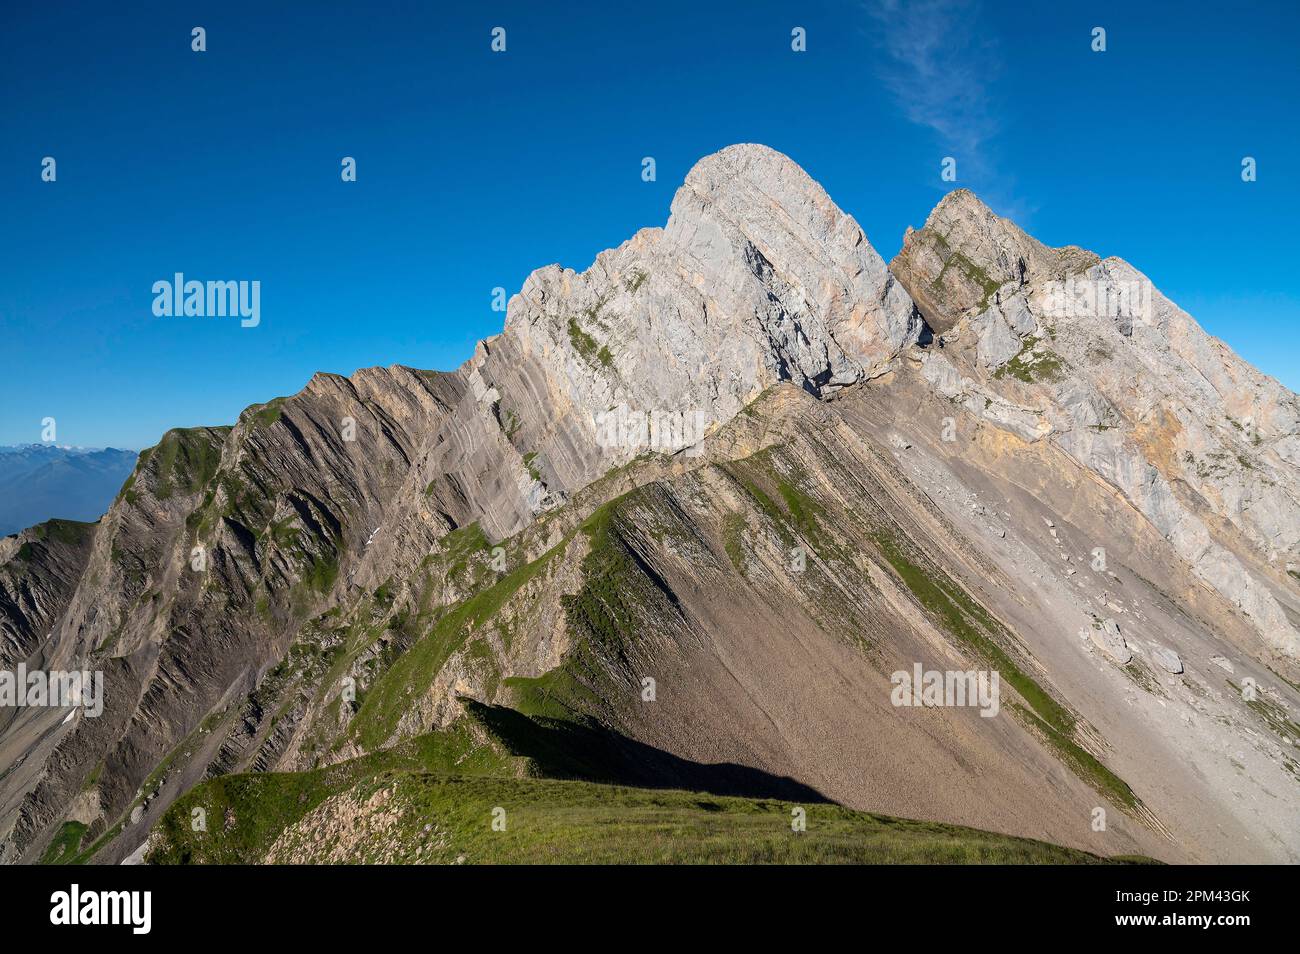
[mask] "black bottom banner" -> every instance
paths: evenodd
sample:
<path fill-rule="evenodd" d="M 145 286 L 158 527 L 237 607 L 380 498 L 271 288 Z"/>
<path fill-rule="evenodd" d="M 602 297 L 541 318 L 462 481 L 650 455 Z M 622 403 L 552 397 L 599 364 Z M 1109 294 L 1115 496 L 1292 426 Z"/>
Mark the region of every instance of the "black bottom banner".
<path fill-rule="evenodd" d="M 840 932 L 850 928 L 868 938 L 915 937 L 919 925 L 970 926 L 973 930 L 1056 931 L 1063 938 L 1136 935 L 1184 938 L 1195 931 L 1227 943 L 1255 938 L 1294 922 L 1285 900 L 1293 897 L 1292 872 L 1284 868 L 1246 867 L 1023 868 L 1019 867 L 655 868 L 552 868 L 216 867 L 173 869 L 145 867 L 11 868 L 0 872 L 9 939 L 64 935 L 73 942 L 111 938 L 115 944 L 192 943 L 226 937 L 337 943 L 373 943 L 384 932 L 414 928 L 480 938 L 518 927 L 527 930 L 615 918 L 640 932 L 705 923 L 762 943 L 774 923 L 788 920 L 804 930 L 812 923 Z"/>

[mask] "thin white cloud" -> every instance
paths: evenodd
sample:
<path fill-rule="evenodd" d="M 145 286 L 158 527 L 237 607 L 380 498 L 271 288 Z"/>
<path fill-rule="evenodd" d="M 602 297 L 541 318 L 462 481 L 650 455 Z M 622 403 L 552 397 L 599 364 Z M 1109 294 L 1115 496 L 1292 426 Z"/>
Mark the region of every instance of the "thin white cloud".
<path fill-rule="evenodd" d="M 879 45 L 878 76 L 909 120 L 933 131 L 946 154 L 958 159 L 958 185 L 973 183 L 991 205 L 1016 219 L 1031 213 L 1026 204 L 1010 196 L 1010 183 L 1005 175 L 991 176 L 989 168 L 997 165 L 994 142 L 1002 131 L 1000 117 L 1004 108 L 995 85 L 1003 61 L 997 37 L 986 28 L 980 0 L 867 0 L 864 6 L 873 23 L 872 35 Z M 1000 186 L 987 185 L 996 177 Z"/>
<path fill-rule="evenodd" d="M 934 130 L 946 146 L 951 146 L 958 158 L 979 163 L 985 144 L 999 132 L 999 125 L 991 87 L 1001 65 L 996 40 L 983 31 L 980 0 L 869 0 L 865 7 L 875 23 L 884 56 L 878 74 L 910 120 Z"/>

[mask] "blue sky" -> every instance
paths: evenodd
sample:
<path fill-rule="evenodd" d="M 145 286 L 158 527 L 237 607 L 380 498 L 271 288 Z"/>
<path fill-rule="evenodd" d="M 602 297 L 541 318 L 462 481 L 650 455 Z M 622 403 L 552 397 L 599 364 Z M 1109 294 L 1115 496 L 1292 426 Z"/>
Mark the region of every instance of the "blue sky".
<path fill-rule="evenodd" d="M 515 292 L 531 269 L 553 262 L 580 269 L 643 226 L 664 224 L 673 192 L 695 159 L 735 141 L 761 141 L 794 157 L 852 214 L 887 260 L 949 187 L 939 176 L 943 156 L 958 158 L 958 180 L 1049 244 L 1073 243 L 1127 259 L 1243 356 L 1294 389 L 1300 388 L 1297 122 L 1299 14 L 1295 3 L 1157 4 L 1044 2 L 695 3 L 621 5 L 463 4 L 460 13 L 432 3 L 273 4 L 262 3 L 10 4 L 0 16 L 0 362 L 0 445 L 39 441 L 42 417 L 56 418 L 59 443 L 143 448 L 172 426 L 230 423 L 244 406 L 298 390 L 314 372 L 394 363 L 454 368 L 503 320 L 490 306 L 494 286 Z M 237 319 L 154 317 L 152 284 L 179 271 L 192 278 L 261 281 L 261 326 L 242 330 Z M 357 158 L 358 182 L 340 181 L 341 157 Z M 1258 182 L 1241 182 L 1241 157 L 1257 158 Z M 206 27 L 208 52 L 191 52 L 190 29 Z M 790 51 L 792 27 L 807 28 L 808 52 Z M 492 27 L 506 27 L 507 52 L 490 52 Z M 56 157 L 57 182 L 40 182 L 42 157 Z M 1107 52 L 1090 51 L 1092 27 L 1107 29 Z M 640 180 L 643 156 L 656 157 L 658 181 Z"/>

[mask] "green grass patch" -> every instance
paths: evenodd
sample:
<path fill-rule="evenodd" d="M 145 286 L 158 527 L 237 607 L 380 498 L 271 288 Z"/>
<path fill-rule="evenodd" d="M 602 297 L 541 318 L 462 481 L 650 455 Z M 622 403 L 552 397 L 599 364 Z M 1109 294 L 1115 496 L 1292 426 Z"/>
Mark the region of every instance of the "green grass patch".
<path fill-rule="evenodd" d="M 981 289 L 982 295 L 977 306 L 978 311 L 985 311 L 990 300 L 999 288 L 999 283 L 990 277 L 985 270 L 972 261 L 964 252 L 951 248 L 945 236 L 932 232 L 935 246 L 943 262 L 941 270 L 932 283 L 932 288 L 937 292 L 942 292 L 942 280 L 949 268 L 955 266 L 962 272 L 965 277 Z"/>
<path fill-rule="evenodd" d="M 444 730 L 412 738 L 401 745 L 326 768 L 296 773 L 254 773 L 227 775 L 204 781 L 170 806 L 155 828 L 160 842 L 147 859 L 152 863 L 173 864 L 195 863 L 246 864 L 260 860 L 282 830 L 307 814 L 324 800 L 361 782 L 404 772 L 454 773 L 462 777 L 482 774 L 507 775 L 518 772 L 517 761 L 499 746 L 475 733 L 467 721 L 457 723 Z M 207 831 L 193 831 L 193 809 L 201 808 L 207 820 Z"/>
<path fill-rule="evenodd" d="M 541 482 L 542 478 L 540 471 L 534 463 L 538 455 L 537 452 L 530 452 L 523 455 L 523 462 L 531 478 L 537 482 Z"/>
<path fill-rule="evenodd" d="M 492 579 L 487 563 L 492 547 L 478 523 L 475 522 L 446 533 L 439 542 L 441 552 L 428 560 L 431 562 L 441 562 L 446 580 L 461 590 L 478 590 Z"/>
<path fill-rule="evenodd" d="M 519 429 L 521 423 L 513 409 L 507 408 L 498 411 L 498 419 L 508 440 L 512 439 Z"/>
<path fill-rule="evenodd" d="M 351 727 L 353 735 L 366 749 L 376 749 L 390 738 L 402 716 L 415 699 L 430 686 L 449 658 L 464 645 L 469 637 L 483 628 L 519 590 L 545 570 L 549 562 L 564 547 L 562 543 L 536 560 L 522 566 L 448 611 L 435 623 L 431 631 L 414 643 L 369 689 Z"/>
<path fill-rule="evenodd" d="M 630 645 L 638 639 L 647 619 L 662 611 L 662 597 L 651 578 L 641 569 L 620 525 L 620 509 L 631 496 L 640 492 L 635 490 L 600 506 L 580 525 L 590 544 L 581 564 L 582 585 L 576 593 L 560 597 L 567 625 L 573 635 L 573 646 L 559 667 L 536 678 L 509 677 L 504 682 L 511 690 L 515 708 L 527 715 L 583 722 L 606 707 L 600 692 L 593 688 L 607 683 L 610 668 L 626 661 Z"/>
<path fill-rule="evenodd" d="M 806 540 L 822 540 L 825 536 L 819 523 L 819 517 L 825 518 L 824 508 L 814 499 L 782 476 L 775 473 L 778 491 L 787 509 L 796 528 Z"/>
<path fill-rule="evenodd" d="M 37 554 L 36 542 L 47 544 L 59 544 L 67 546 L 80 546 L 88 542 L 94 532 L 96 524 L 55 518 L 33 526 L 29 531 L 33 539 L 24 542 L 15 554 L 15 558 L 29 563 Z"/>
<path fill-rule="evenodd" d="M 1130 787 L 1090 753 L 1077 744 L 1072 738 L 1062 733 L 1023 707 L 1013 702 L 1011 708 L 1025 719 L 1057 753 L 1059 758 L 1082 780 L 1123 810 L 1134 813 L 1140 806 L 1140 801 Z"/>
<path fill-rule="evenodd" d="M 607 346 L 600 345 L 580 327 L 576 319 L 571 317 L 568 321 L 568 331 L 571 343 L 580 356 L 590 364 L 599 364 L 607 369 L 612 368 L 613 364 L 612 354 Z"/>
<path fill-rule="evenodd" d="M 509 677 L 504 680 L 504 685 L 511 690 L 512 703 L 516 710 L 532 718 L 578 723 L 584 722 L 591 703 L 597 702 L 593 693 L 575 677 L 566 663 L 537 677 Z"/>
<path fill-rule="evenodd" d="M 742 513 L 727 513 L 723 520 L 722 531 L 724 548 L 730 561 L 735 569 L 744 577 L 746 571 L 746 557 L 743 540 L 743 536 L 747 528 L 747 521 Z"/>
<path fill-rule="evenodd" d="M 778 467 L 775 456 L 778 448 L 768 448 L 742 460 L 721 465 L 725 471 L 739 483 L 774 525 L 779 535 L 787 546 L 794 542 L 793 530 L 818 552 L 832 553 L 843 560 L 849 560 L 849 555 L 843 552 L 829 531 L 826 510 L 820 502 L 802 488 L 811 481 L 796 463 L 784 457 L 785 471 Z"/>
<path fill-rule="evenodd" d="M 1001 674 L 1001 678 L 1013 687 L 1041 719 L 1061 733 L 1070 734 L 1074 728 L 1074 718 L 1020 668 L 991 636 L 989 632 L 1002 630 L 993 618 L 954 582 L 936 568 L 929 566 L 923 568 L 911 560 L 897 540 L 880 533 L 874 539 L 881 552 L 914 596 L 944 624 L 945 628 Z"/>
<path fill-rule="evenodd" d="M 245 413 L 254 427 L 268 427 L 279 421 L 282 415 L 282 408 L 285 398 L 281 397 L 266 403 L 249 408 Z"/>
<path fill-rule="evenodd" d="M 1294 739 L 1300 739 L 1300 724 L 1290 718 L 1288 710 L 1280 704 L 1266 697 L 1257 688 L 1254 699 L 1245 699 L 1240 687 L 1230 679 L 1225 681 L 1243 701 L 1249 709 L 1257 715 L 1276 734 Z"/>
<path fill-rule="evenodd" d="M 1009 375 L 1025 383 L 1044 381 L 1050 382 L 1059 380 L 1063 374 L 1063 361 L 1057 353 L 1044 349 L 1033 351 L 1038 339 L 1033 336 L 1028 336 L 1023 339 L 1022 348 L 1019 353 L 1002 365 L 994 372 L 993 377 L 1000 380 Z"/>
<path fill-rule="evenodd" d="M 289 552 L 295 550 L 300 546 L 301 532 L 295 525 L 296 519 L 292 517 L 279 521 L 273 521 L 269 526 L 269 535 L 275 546 L 282 551 Z"/>
<path fill-rule="evenodd" d="M 721 464 L 722 469 L 740 485 L 774 526 L 784 542 L 788 545 L 794 541 L 788 529 L 785 514 L 759 482 L 756 471 L 762 468 L 754 468 L 756 454 L 754 458 Z"/>
<path fill-rule="evenodd" d="M 588 537 L 589 547 L 581 566 L 583 584 L 577 593 L 560 597 L 569 627 L 579 636 L 569 662 L 578 664 L 594 676 L 611 661 L 626 658 L 626 649 L 638 636 L 648 612 L 655 604 L 655 585 L 639 564 L 621 528 L 621 508 L 635 490 L 597 508 L 580 527 Z M 593 653 L 596 658 L 583 658 Z"/>
<path fill-rule="evenodd" d="M 1154 674 L 1148 668 L 1135 658 L 1121 668 L 1132 681 L 1146 692 L 1156 695 L 1163 695 L 1162 689 Z"/>
<path fill-rule="evenodd" d="M 61 865 L 74 863 L 80 850 L 82 842 L 88 829 L 84 823 L 69 820 L 63 824 L 43 855 L 40 863 L 44 865 Z"/>
<path fill-rule="evenodd" d="M 303 578 L 303 583 L 310 592 L 321 594 L 328 593 L 337 579 L 339 571 L 339 561 L 335 554 L 313 558 Z"/>
<path fill-rule="evenodd" d="M 197 493 L 216 475 L 220 462 L 222 445 L 231 427 L 174 429 L 166 433 L 150 459 L 156 482 L 156 495 L 159 500 L 166 500 L 176 493 Z"/>
<path fill-rule="evenodd" d="M 55 518 L 47 521 L 32 528 L 33 535 L 38 539 L 50 542 L 73 546 L 80 545 L 89 539 L 95 527 L 94 523 Z"/>

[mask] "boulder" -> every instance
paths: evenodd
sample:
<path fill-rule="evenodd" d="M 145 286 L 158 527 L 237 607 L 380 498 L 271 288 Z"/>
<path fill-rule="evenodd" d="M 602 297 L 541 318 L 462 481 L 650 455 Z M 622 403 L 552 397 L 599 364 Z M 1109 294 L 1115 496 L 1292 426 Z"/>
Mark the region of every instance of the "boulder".
<path fill-rule="evenodd" d="M 1133 655 L 1122 636 L 1118 624 L 1112 619 L 1108 618 L 1102 621 L 1101 629 L 1095 627 L 1090 630 L 1090 639 L 1094 645 L 1119 665 L 1124 665 L 1131 661 Z"/>
<path fill-rule="evenodd" d="M 1157 646 L 1152 650 L 1152 658 L 1164 670 L 1172 674 L 1181 674 L 1184 670 L 1183 664 L 1178 654 L 1169 648 Z"/>

